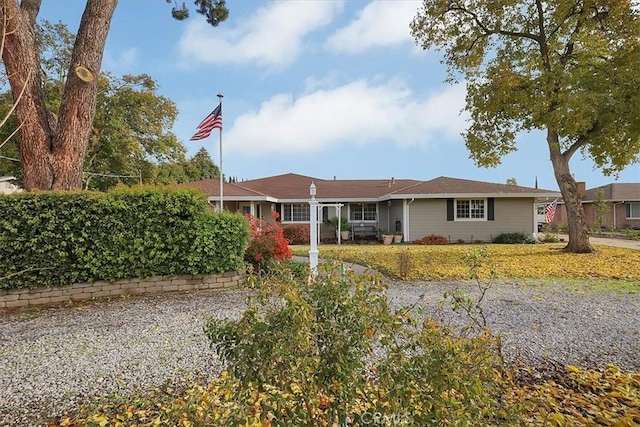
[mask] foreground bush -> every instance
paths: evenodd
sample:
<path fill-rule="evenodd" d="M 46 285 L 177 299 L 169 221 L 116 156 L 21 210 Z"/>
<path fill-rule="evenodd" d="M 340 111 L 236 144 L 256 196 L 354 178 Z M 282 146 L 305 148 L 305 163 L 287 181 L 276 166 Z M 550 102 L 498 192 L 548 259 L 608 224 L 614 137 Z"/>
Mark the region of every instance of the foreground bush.
<path fill-rule="evenodd" d="M 260 295 L 249 303 L 249 307 L 239 321 L 212 319 L 206 323 L 205 331 L 219 357 L 229 365 L 226 387 L 237 409 L 230 417 L 231 425 L 249 425 L 253 422 L 282 426 L 319 425 L 367 425 L 375 414 L 388 417 L 392 425 L 430 425 L 436 423 L 463 425 L 471 423 L 494 424 L 512 419 L 514 410 L 502 399 L 511 385 L 504 373 L 497 340 L 484 330 L 475 336 L 462 336 L 432 320 L 419 318 L 408 308 L 391 313 L 387 304 L 386 287 L 377 277 L 346 275 L 329 266 L 311 280 L 297 280 L 286 274 L 262 284 Z M 374 358 L 373 348 L 378 348 L 378 357 Z"/>
<path fill-rule="evenodd" d="M 0 281 L 0 288 L 16 288 L 67 285 L 76 282 L 181 274 L 216 273 L 244 268 L 243 255 L 248 235 L 248 224 L 241 216 L 230 214 L 214 214 L 210 212 L 205 197 L 193 190 L 145 187 L 119 189 L 108 193 L 86 192 L 62 192 L 28 193 L 0 197 L 0 210 L 2 217 L 0 224 L 0 277 L 7 277 Z"/>

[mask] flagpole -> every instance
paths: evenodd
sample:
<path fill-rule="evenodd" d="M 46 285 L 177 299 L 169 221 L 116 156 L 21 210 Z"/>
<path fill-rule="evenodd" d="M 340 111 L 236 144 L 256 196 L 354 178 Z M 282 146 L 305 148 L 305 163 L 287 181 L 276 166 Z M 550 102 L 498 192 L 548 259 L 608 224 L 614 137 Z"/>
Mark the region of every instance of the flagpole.
<path fill-rule="evenodd" d="M 220 210 L 221 214 L 224 211 L 223 206 L 223 175 L 222 162 L 223 164 L 222 155 L 222 126 L 220 126 L 219 131 L 219 156 L 220 160 L 219 169 L 220 197 Z M 218 92 L 217 97 L 219 98 L 220 108 L 222 103 L 223 94 Z"/>

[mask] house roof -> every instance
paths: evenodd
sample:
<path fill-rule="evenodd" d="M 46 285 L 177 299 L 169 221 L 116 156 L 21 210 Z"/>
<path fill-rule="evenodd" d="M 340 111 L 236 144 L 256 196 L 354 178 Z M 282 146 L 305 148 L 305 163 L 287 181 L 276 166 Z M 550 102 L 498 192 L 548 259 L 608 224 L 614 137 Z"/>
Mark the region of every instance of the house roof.
<path fill-rule="evenodd" d="M 312 182 L 316 185 L 317 199 L 322 200 L 329 199 L 334 201 L 360 199 L 376 200 L 389 193 L 395 188 L 401 188 L 419 182 L 414 180 L 377 179 L 357 180 L 327 180 L 291 173 L 247 181 L 243 181 L 240 185 L 264 193 L 272 195 L 280 200 L 309 200 L 309 188 Z"/>
<path fill-rule="evenodd" d="M 261 200 L 276 201 L 273 197 L 248 188 L 246 188 L 235 183 L 229 183 L 223 182 L 223 197 L 234 200 Z M 198 189 L 209 196 L 220 196 L 220 183 L 219 179 L 207 179 L 205 180 L 197 181 L 183 184 L 185 187 Z"/>
<path fill-rule="evenodd" d="M 589 189 L 587 189 L 583 198 L 583 202 L 595 202 L 598 198 L 598 193 L 601 189 L 604 195 L 604 200 L 616 202 L 617 201 L 640 201 L 640 183 L 611 183 L 606 185 Z"/>
<path fill-rule="evenodd" d="M 469 196 L 480 195 L 495 197 L 557 197 L 559 192 L 549 190 L 525 187 L 516 185 L 500 184 L 441 176 L 428 181 L 423 181 L 411 186 L 393 192 L 391 198 L 421 197 L 428 196 L 432 197 L 463 196 Z"/>
<path fill-rule="evenodd" d="M 317 200 L 322 201 L 371 201 L 413 198 L 433 198 L 474 196 L 493 197 L 524 197 L 547 198 L 559 197 L 560 193 L 555 191 L 523 187 L 515 185 L 499 184 L 446 177 L 441 177 L 426 181 L 407 179 L 396 179 L 326 180 L 298 174 L 290 173 L 235 183 L 225 183 L 223 189 L 225 198 L 236 200 L 305 201 L 309 199 L 309 188 L 312 182 L 316 185 Z M 193 188 L 198 188 L 210 196 L 219 196 L 219 181 L 214 179 L 184 184 Z"/>

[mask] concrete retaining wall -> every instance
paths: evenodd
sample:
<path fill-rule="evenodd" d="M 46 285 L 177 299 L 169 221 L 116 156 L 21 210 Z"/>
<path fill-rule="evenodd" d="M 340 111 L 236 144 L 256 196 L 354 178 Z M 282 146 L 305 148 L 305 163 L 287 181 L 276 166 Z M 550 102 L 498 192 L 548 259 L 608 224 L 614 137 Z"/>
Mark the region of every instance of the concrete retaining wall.
<path fill-rule="evenodd" d="M 245 279 L 244 273 L 233 271 L 215 275 L 184 275 L 168 277 L 152 277 L 144 279 L 137 278 L 120 280 L 116 282 L 99 281 L 92 283 L 78 283 L 62 287 L 57 287 L 26 289 L 0 289 L 0 309 L 68 302 L 84 300 L 95 298 L 137 294 L 137 295 L 196 290 L 232 288 L 239 286 Z"/>

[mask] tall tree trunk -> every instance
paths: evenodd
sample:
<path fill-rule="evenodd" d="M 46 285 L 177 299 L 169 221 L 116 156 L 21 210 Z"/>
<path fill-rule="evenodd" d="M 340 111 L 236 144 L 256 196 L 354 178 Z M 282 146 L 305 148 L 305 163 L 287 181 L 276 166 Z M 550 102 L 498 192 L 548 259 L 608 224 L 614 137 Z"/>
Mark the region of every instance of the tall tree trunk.
<path fill-rule="evenodd" d="M 563 197 L 565 207 L 567 211 L 569 241 L 564 250 L 574 253 L 588 253 L 595 252 L 589 241 L 588 228 L 585 219 L 584 212 L 576 182 L 571 174 L 569 166 L 569 158 L 561 153 L 558 134 L 552 129 L 548 129 L 547 136 L 547 141 L 549 146 L 551 162 L 553 166 L 555 177 Z"/>
<path fill-rule="evenodd" d="M 81 20 L 72 55 L 70 67 L 60 109 L 59 116 L 46 112 L 38 50 L 35 41 L 35 22 L 42 0 L 23 0 L 19 6 L 17 0 L 2 0 L 3 30 L 7 30 L 6 47 L 2 58 L 6 68 L 15 101 L 24 84 L 28 86 L 16 109 L 17 121 L 22 124 L 18 135 L 18 144 L 21 156 L 24 186 L 27 190 L 38 189 L 80 189 L 82 185 L 82 168 L 91 126 L 95 113 L 97 85 L 106 39 L 117 0 L 88 0 Z M 89 81 L 82 81 L 76 72 L 78 65 L 88 69 L 95 77 Z M 30 69 L 32 73 L 32 79 L 25 81 Z"/>
<path fill-rule="evenodd" d="M 18 145 L 23 173 L 23 185 L 27 190 L 36 189 L 50 189 L 53 181 L 53 173 L 50 160 L 50 143 L 52 134 L 45 105 L 45 99 L 41 84 L 41 71 L 38 52 L 35 42 L 35 21 L 40 5 L 40 1 L 25 1 L 20 7 L 16 0 L 2 0 L 2 16 L 0 22 L 3 32 L 6 36 L 2 57 L 6 70 L 16 108 L 17 123 L 20 128 L 18 132 Z M 25 85 L 27 86 L 21 99 L 18 102 L 18 96 Z"/>

